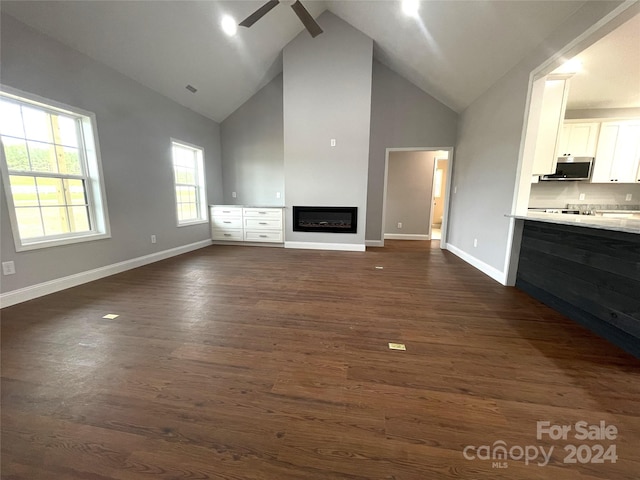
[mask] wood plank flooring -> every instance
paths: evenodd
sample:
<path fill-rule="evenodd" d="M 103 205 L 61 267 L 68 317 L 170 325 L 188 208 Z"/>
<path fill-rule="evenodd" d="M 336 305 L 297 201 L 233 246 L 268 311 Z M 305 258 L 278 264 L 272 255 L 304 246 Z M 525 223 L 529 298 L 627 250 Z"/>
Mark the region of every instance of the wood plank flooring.
<path fill-rule="evenodd" d="M 512 287 L 507 289 L 430 242 L 387 241 L 388 247 L 361 252 L 328 252 L 249 247 L 213 246 L 2 310 L 2 480 L 135 480 L 142 479 L 291 480 L 568 479 L 640 479 L 640 361 Z M 575 426 L 576 421 L 617 426 L 616 440 L 575 440 L 573 428 L 567 440 L 536 439 L 536 421 Z M 591 458 L 593 445 L 616 446 L 617 463 L 564 463 L 567 444 L 584 445 L 580 459 Z M 505 460 L 466 459 L 462 452 L 503 441 L 513 455 Z M 554 448 L 548 466 L 518 459 L 518 447 Z M 388 342 L 406 343 L 407 352 L 388 350 Z M 115 320 L 102 319 L 109 312 L 120 315 Z"/>

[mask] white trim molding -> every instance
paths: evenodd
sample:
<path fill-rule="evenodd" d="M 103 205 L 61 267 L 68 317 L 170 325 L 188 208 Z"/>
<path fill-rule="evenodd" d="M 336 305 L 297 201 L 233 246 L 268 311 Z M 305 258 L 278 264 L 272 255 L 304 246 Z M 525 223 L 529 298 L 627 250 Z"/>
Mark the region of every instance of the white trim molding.
<path fill-rule="evenodd" d="M 328 250 L 343 251 L 352 251 L 365 252 L 365 244 L 354 244 L 332 243 L 303 242 L 290 242 L 285 242 L 285 248 L 298 249 Z"/>
<path fill-rule="evenodd" d="M 430 240 L 430 235 L 418 234 L 390 234 L 384 233 L 384 239 L 395 240 L 419 240 L 423 241 Z"/>
<path fill-rule="evenodd" d="M 447 243 L 445 248 L 466 262 L 490 277 L 501 284 L 506 286 L 507 282 L 507 277 L 505 273 L 487 264 L 455 246 L 451 244 Z"/>
<path fill-rule="evenodd" d="M 211 239 L 198 242 L 162 251 L 109 265 L 67 276 L 0 294 L 0 308 L 7 307 L 76 286 L 129 270 L 202 248 L 212 245 Z"/>
<path fill-rule="evenodd" d="M 384 241 L 382 240 L 365 240 L 365 246 L 368 247 L 384 247 Z"/>

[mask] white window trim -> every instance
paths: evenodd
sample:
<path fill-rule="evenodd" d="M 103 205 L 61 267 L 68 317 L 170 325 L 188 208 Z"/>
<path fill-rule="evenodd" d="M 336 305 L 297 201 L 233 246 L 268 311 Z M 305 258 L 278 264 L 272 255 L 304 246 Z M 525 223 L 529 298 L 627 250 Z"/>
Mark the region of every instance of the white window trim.
<path fill-rule="evenodd" d="M 174 207 L 176 221 L 176 225 L 178 228 L 210 223 L 207 214 L 207 207 L 208 203 L 206 183 L 205 151 L 203 147 L 171 137 L 170 138 L 170 146 L 171 168 L 173 180 L 172 189 L 173 187 Z M 177 206 L 178 200 L 176 194 L 176 190 L 177 180 L 175 174 L 175 169 L 173 155 L 173 144 L 181 145 L 189 148 L 201 150 L 202 154 L 202 162 L 200 175 L 202 183 L 202 200 L 200 208 L 202 219 L 180 222 L 178 217 Z"/>
<path fill-rule="evenodd" d="M 95 226 L 94 231 L 88 232 L 64 234 L 43 239 L 39 238 L 33 241 L 20 239 L 17 217 L 9 180 L 9 174 L 4 150 L 0 147 L 0 154 L 3 158 L 0 162 L 0 171 L 2 178 L 16 252 L 26 251 L 111 238 L 110 226 L 98 137 L 96 117 L 94 113 L 5 85 L 0 83 L 0 90 L 4 93 L 25 99 L 41 105 L 45 109 L 55 109 L 75 117 L 82 116 L 81 125 L 81 132 L 86 153 L 87 178 L 87 192 L 91 199 L 90 218 Z"/>

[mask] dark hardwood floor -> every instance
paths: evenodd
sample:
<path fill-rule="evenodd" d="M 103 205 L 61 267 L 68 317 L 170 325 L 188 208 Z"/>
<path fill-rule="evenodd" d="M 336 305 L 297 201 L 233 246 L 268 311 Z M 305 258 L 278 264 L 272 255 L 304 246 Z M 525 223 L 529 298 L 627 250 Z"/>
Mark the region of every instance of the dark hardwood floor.
<path fill-rule="evenodd" d="M 2 310 L 2 480 L 212 479 L 240 480 L 345 479 L 404 480 L 455 479 L 640 479 L 640 361 L 513 288 L 505 288 L 451 254 L 425 242 L 388 242 L 384 249 L 370 249 L 365 253 L 308 251 L 250 247 L 214 246 Z M 577 421 L 615 426 L 619 432 L 614 440 L 575 440 Z M 536 421 L 572 426 L 567 440 L 537 439 Z M 465 447 L 497 446 L 501 440 L 513 455 L 506 460 L 479 460 L 486 450 Z M 521 448 L 553 450 L 548 466 L 518 458 Z M 579 463 L 598 457 L 596 445 L 616 448 L 617 463 Z M 577 463 L 564 463 L 569 443 L 579 449 Z M 388 342 L 406 343 L 407 351 L 389 351 Z M 102 319 L 108 313 L 119 314 L 115 320 Z"/>

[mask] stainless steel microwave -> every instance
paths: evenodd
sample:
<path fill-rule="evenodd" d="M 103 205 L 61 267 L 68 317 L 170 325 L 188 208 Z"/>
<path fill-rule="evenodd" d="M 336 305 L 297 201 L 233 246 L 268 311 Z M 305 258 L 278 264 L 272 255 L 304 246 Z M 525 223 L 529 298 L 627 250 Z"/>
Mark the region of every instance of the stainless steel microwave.
<path fill-rule="evenodd" d="M 587 181 L 591 179 L 594 157 L 570 157 L 559 157 L 557 163 L 556 172 L 553 174 L 541 176 L 540 180 L 551 181 Z"/>

